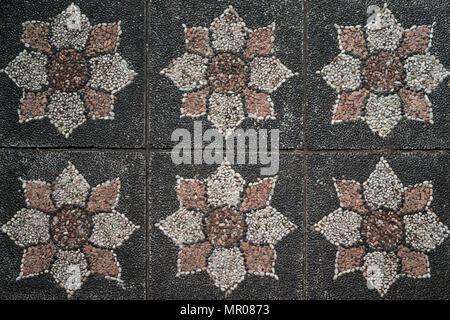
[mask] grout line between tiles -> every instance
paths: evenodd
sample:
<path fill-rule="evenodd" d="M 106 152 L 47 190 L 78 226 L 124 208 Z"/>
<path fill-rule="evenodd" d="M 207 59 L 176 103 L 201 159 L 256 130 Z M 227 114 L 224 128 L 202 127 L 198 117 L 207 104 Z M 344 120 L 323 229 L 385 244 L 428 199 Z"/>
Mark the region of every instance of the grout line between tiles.
<path fill-rule="evenodd" d="M 109 147 L 105 148 L 99 147 L 44 147 L 30 147 L 0 146 L 0 151 L 12 151 L 35 152 L 59 152 L 57 151 L 65 152 L 69 151 L 104 152 L 134 152 L 145 153 L 149 151 L 152 152 L 172 152 L 172 148 L 153 148 L 150 144 L 145 147 L 128 148 L 120 147 Z M 353 152 L 372 153 L 401 153 L 420 152 L 429 153 L 450 152 L 450 149 L 375 149 L 309 149 L 309 147 L 302 149 L 291 149 L 287 148 L 278 150 L 281 153 L 304 153 L 308 154 L 321 153 L 334 153 L 343 152 L 349 153 Z M 188 149 L 191 151 L 200 150 L 195 148 Z M 249 152 L 249 150 L 247 149 L 242 152 Z"/>
<path fill-rule="evenodd" d="M 146 174 L 145 185 L 145 210 L 146 218 L 145 216 L 146 224 L 146 243 L 145 248 L 146 252 L 145 257 L 146 255 L 146 271 L 145 294 L 145 299 L 148 300 L 150 299 L 150 263 L 151 259 L 150 250 L 150 231 L 151 227 L 150 222 L 151 221 L 150 216 L 150 206 L 149 208 L 150 190 L 149 188 L 150 184 L 150 154 L 146 152 L 145 157 L 145 170 Z"/>
<path fill-rule="evenodd" d="M 150 258 L 151 260 L 150 249 L 150 210 L 149 206 L 150 192 L 149 188 L 150 184 L 150 152 L 151 146 L 149 143 L 149 115 L 150 111 L 149 106 L 149 91 L 150 83 L 148 75 L 149 70 L 150 52 L 150 45 L 149 41 L 150 31 L 150 6 L 151 0 L 145 0 L 145 42 L 146 40 L 145 47 L 145 102 L 144 100 L 145 108 L 145 135 L 144 139 L 146 152 L 145 153 L 145 171 L 146 175 L 145 184 L 145 205 L 146 237 L 145 248 L 146 266 L 145 289 L 145 300 L 150 300 Z"/>
<path fill-rule="evenodd" d="M 303 163 L 302 167 L 303 171 L 303 182 L 302 186 L 303 198 L 303 237 L 302 256 L 303 260 L 302 273 L 302 284 L 303 294 L 302 299 L 307 300 L 307 252 L 306 248 L 307 242 L 307 220 L 306 216 L 307 212 L 306 210 L 307 196 L 306 192 L 307 170 L 306 155 L 308 151 L 306 136 L 306 127 L 307 129 L 306 120 L 307 96 L 307 84 L 306 80 L 307 70 L 308 37 L 307 22 L 307 11 L 308 5 L 307 0 L 302 0 L 303 18 L 303 31 L 302 35 L 303 47 L 302 62 L 303 66 L 302 70 L 303 100 L 302 108 L 303 130 L 302 157 Z"/>
<path fill-rule="evenodd" d="M 111 147 L 107 148 L 89 147 L 0 147 L 0 151 L 35 152 L 92 152 L 119 152 L 154 153 L 158 152 L 165 153 L 173 152 L 171 148 L 152 148 L 150 144 L 149 146 L 142 148 L 143 147 L 133 148 L 117 148 Z M 315 150 L 307 148 L 303 149 L 280 149 L 278 153 L 283 154 L 295 153 L 300 154 L 315 154 L 338 153 L 370 153 L 368 154 L 384 153 L 450 153 L 450 149 L 321 149 Z M 194 151 L 199 149 L 190 148 L 189 151 Z M 249 149 L 242 151 L 248 153 Z"/>

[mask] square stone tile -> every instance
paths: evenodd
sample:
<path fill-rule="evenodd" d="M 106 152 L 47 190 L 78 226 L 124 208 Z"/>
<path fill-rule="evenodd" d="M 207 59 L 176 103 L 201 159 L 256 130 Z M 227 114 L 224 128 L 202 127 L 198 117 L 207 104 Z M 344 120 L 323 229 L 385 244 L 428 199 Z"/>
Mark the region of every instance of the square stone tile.
<path fill-rule="evenodd" d="M 184 128 L 192 132 L 195 120 L 201 121 L 204 129 L 215 128 L 214 123 L 225 132 L 232 129 L 237 123 L 237 128 L 271 129 L 275 128 L 280 130 L 280 148 L 292 149 L 301 147 L 302 135 L 302 82 L 301 78 L 302 62 L 302 1 L 227 1 L 213 2 L 206 0 L 196 1 L 158 0 L 150 3 L 149 76 L 150 142 L 154 148 L 167 148 L 173 145 L 171 135 L 175 128 Z M 219 42 L 215 40 L 212 21 L 216 21 L 219 30 L 226 30 L 227 21 L 239 21 L 254 32 L 237 27 L 231 40 L 223 37 L 217 31 Z M 198 37 L 197 42 L 188 40 L 186 44 L 184 26 L 188 28 L 188 39 Z M 271 120 L 270 99 L 273 103 L 274 119 Z M 230 106 L 225 110 L 218 107 L 225 104 Z M 245 91 L 246 86 L 259 90 Z M 230 13 L 229 5 L 233 7 L 236 13 Z M 223 119 L 228 119 L 228 126 L 223 125 Z M 271 23 L 275 23 L 275 32 L 271 30 Z M 234 110 L 230 115 L 226 115 L 226 110 Z M 187 98 L 182 102 L 184 94 Z M 180 118 L 182 113 L 187 115 Z M 254 119 L 259 116 L 261 120 Z"/>
<path fill-rule="evenodd" d="M 73 293 L 72 299 L 145 299 L 146 264 L 145 235 L 145 157 L 138 153 L 104 152 L 19 152 L 1 151 L 0 156 L 1 188 L 2 192 L 0 204 L 0 257 L 2 262 L 0 266 L 0 299 L 50 300 L 55 299 L 66 299 L 69 293 Z M 91 272 L 84 281 L 80 280 L 86 273 L 87 268 Z"/>
<path fill-rule="evenodd" d="M 307 144 L 310 149 L 444 149 L 449 147 L 449 139 L 447 103 L 449 91 L 448 78 L 443 80 L 446 72 L 443 68 L 450 68 L 450 58 L 447 53 L 449 23 L 446 14 L 448 2 L 444 0 L 421 1 L 417 0 L 405 1 L 397 0 L 389 1 L 387 7 L 408 36 L 401 40 L 400 49 L 396 49 L 398 37 L 388 38 L 380 36 L 386 44 L 377 43 L 377 20 L 372 21 L 367 29 L 366 24 L 373 12 L 388 12 L 383 9 L 384 1 L 373 1 L 339 0 L 330 2 L 325 0 L 310 0 L 308 4 L 308 59 L 307 84 L 308 88 L 306 117 L 307 121 Z M 334 24 L 341 26 L 361 26 L 362 30 L 342 28 L 342 38 L 346 34 L 351 34 L 350 39 L 358 44 L 344 42 L 345 56 L 340 55 L 338 31 Z M 429 44 L 429 28 L 434 22 L 433 35 L 430 49 L 425 45 L 412 47 L 412 34 L 424 35 L 424 44 Z M 371 50 L 369 55 L 363 44 L 378 45 L 378 54 Z M 334 115 L 334 110 L 338 95 L 337 89 L 344 90 L 340 96 L 342 102 Z M 390 23 L 394 34 L 399 35 L 397 27 Z M 391 15 L 386 14 L 383 21 L 393 21 Z M 348 69 L 344 72 L 339 61 L 344 62 Z M 333 87 L 327 84 L 322 76 L 326 76 Z M 390 53 L 381 53 L 389 48 L 394 50 Z M 409 31 L 414 26 L 427 26 Z M 424 55 L 424 50 L 428 50 L 430 56 Z M 357 75 L 358 70 L 362 76 L 360 80 Z M 342 82 L 345 73 L 349 77 Z M 360 120 L 360 116 L 365 116 L 365 121 Z M 331 64 L 336 68 L 325 67 Z M 422 67 L 413 67 L 423 63 Z M 439 63 L 434 60 L 433 56 L 438 59 Z M 322 70 L 324 74 L 316 74 Z M 332 120 L 338 121 L 332 125 Z M 373 10 L 367 13 L 368 8 Z M 354 91 L 359 92 L 350 95 Z"/>
<path fill-rule="evenodd" d="M 307 156 L 307 299 L 314 299 L 445 299 L 449 298 L 448 284 L 449 282 L 448 267 L 450 243 L 448 239 L 442 241 L 442 235 L 439 230 L 446 229 L 450 224 L 448 212 L 449 200 L 448 187 L 448 177 L 449 155 L 444 153 L 415 153 L 327 153 Z M 339 272 L 358 266 L 366 270 L 369 275 L 383 274 L 387 285 L 392 279 L 387 272 L 381 270 L 395 270 L 394 274 L 405 271 L 417 278 L 401 276 L 392 284 L 380 289 L 384 293 L 384 297 L 375 289 L 369 290 L 366 279 L 361 270 L 342 274 L 334 281 L 337 246 L 326 239 L 338 242 L 345 248 L 364 248 L 366 260 L 357 264 L 362 249 L 354 249 L 354 261 L 339 260 Z M 432 184 L 432 201 L 429 197 L 430 193 L 422 192 L 423 199 L 413 207 L 410 195 L 422 193 L 403 190 L 392 195 L 392 190 L 400 190 L 398 180 L 405 189 L 413 186 L 429 191 Z M 345 185 L 339 180 L 347 180 L 348 187 L 353 186 L 340 194 L 353 195 L 351 202 L 346 197 L 341 205 L 333 183 L 334 177 L 341 191 Z M 383 251 L 388 252 L 383 269 L 372 262 Z M 368 210 L 368 204 L 383 206 L 385 213 L 380 214 L 378 210 Z M 426 273 L 426 255 L 428 259 L 431 278 L 418 278 Z M 322 221 L 320 230 L 327 230 L 326 236 L 313 228 L 318 221 Z M 384 226 L 390 226 L 391 236 L 386 236 L 385 232 L 378 232 Z M 373 176 L 383 177 L 385 182 L 374 184 Z M 422 216 L 428 223 L 411 223 Z M 340 234 L 332 234 L 333 226 L 342 230 Z M 379 229 L 374 222 L 370 217 L 377 217 Z M 429 230 L 425 233 L 415 233 L 414 230 Z M 377 286 L 373 276 L 367 278 Z M 397 204 L 402 210 L 392 210 Z M 424 249 L 436 248 L 427 252 L 421 253 Z M 387 162 L 379 164 L 382 156 Z M 434 234 L 435 238 L 429 238 L 430 231 Z M 410 268 L 413 262 L 417 263 L 415 268 Z M 355 244 L 360 233 L 361 241 Z M 381 174 L 371 174 L 377 169 Z M 334 221 L 329 215 L 334 211 Z M 358 193 L 358 182 L 362 187 Z M 339 215 L 340 207 L 345 208 Z M 407 248 L 398 249 L 400 245 Z M 357 219 L 362 216 L 362 221 Z"/>
<path fill-rule="evenodd" d="M 0 84 L 2 91 L 0 98 L 0 146 L 29 146 L 52 147 L 58 146 L 97 147 L 140 147 L 144 146 L 145 109 L 144 105 L 145 69 L 145 1 L 120 0 L 116 2 L 87 0 L 69 7 L 70 2 L 52 1 L 16 1 L 8 0 L 2 2 L 3 15 L 0 24 L 0 40 L 3 45 L 0 55 L 0 68 L 7 72 L 0 73 Z M 79 22 L 67 26 L 63 21 L 70 17 Z M 91 42 L 90 26 L 94 35 Z M 119 31 L 119 44 L 115 47 Z M 28 21 L 33 22 L 22 26 Z"/>
<path fill-rule="evenodd" d="M 280 169 L 271 201 L 262 205 L 258 214 L 267 219 L 251 219 L 252 215 L 249 210 L 245 212 L 246 219 L 242 220 L 240 212 L 225 208 L 224 203 L 240 203 L 239 208 L 250 208 L 238 197 L 248 193 L 239 193 L 242 183 L 233 179 L 228 183 L 221 185 L 223 178 L 219 178 L 217 183 L 208 184 L 208 189 L 203 186 L 210 175 L 213 182 L 218 165 L 174 165 L 170 158 L 170 153 L 154 152 L 151 156 L 150 179 L 150 277 L 149 299 L 300 299 L 303 293 L 302 278 L 303 253 L 302 248 L 303 223 L 302 178 L 302 158 L 299 154 L 283 153 L 280 157 Z M 267 183 L 272 184 L 271 178 L 257 184 L 260 174 L 259 165 L 231 165 L 232 169 L 239 174 L 245 185 L 252 183 L 261 186 L 260 195 L 268 195 Z M 258 243 L 267 243 L 259 248 L 263 258 L 245 253 L 247 265 L 239 256 L 236 245 L 239 238 L 252 241 L 248 253 L 258 251 Z M 244 274 L 246 270 L 277 274 L 278 280 L 272 275 L 264 275 L 246 274 L 243 280 L 234 289 L 227 293 Z M 178 269 L 177 265 L 179 246 L 186 254 L 179 259 L 180 271 L 201 270 L 192 274 L 181 274 L 177 277 Z M 227 221 L 217 220 L 220 228 L 213 228 L 218 211 L 220 215 L 229 214 L 231 219 Z M 255 223 L 267 226 L 266 233 L 255 233 L 252 227 Z M 276 256 L 274 271 L 270 270 L 270 261 L 273 261 L 273 251 L 269 249 L 269 243 L 273 243 Z M 221 228 L 230 224 L 234 220 L 234 235 Z M 197 198 L 189 194 L 185 184 L 197 189 Z M 176 192 L 177 177 L 196 180 L 180 180 L 180 192 Z M 198 259 L 194 262 L 188 260 L 190 248 Z M 222 169 L 226 177 L 234 173 L 226 166 Z M 229 264 L 229 271 L 218 277 L 216 273 L 226 269 Z M 242 221 L 246 221 L 244 232 L 235 230 L 242 230 Z M 212 242 L 214 249 L 208 252 L 211 247 L 207 244 Z M 216 209 L 207 208 L 211 202 Z M 228 196 L 220 193 L 228 190 Z M 177 200 L 177 193 L 183 201 Z M 226 292 L 221 291 L 220 286 L 224 287 Z M 262 196 L 263 203 L 268 197 Z M 273 230 L 273 225 L 280 229 Z M 209 272 L 205 270 L 207 263 Z M 273 211 L 270 206 L 279 212 Z M 287 234 L 282 237 L 283 231 Z"/>

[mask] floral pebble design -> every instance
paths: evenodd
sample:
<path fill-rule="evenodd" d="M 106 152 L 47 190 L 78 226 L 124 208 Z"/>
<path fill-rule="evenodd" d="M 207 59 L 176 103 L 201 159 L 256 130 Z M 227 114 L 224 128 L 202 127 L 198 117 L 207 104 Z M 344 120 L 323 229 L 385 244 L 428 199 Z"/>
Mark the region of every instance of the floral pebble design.
<path fill-rule="evenodd" d="M 427 95 L 439 86 L 449 73 L 434 55 L 429 52 L 432 43 L 434 23 L 432 25 L 414 26 L 405 31 L 385 4 L 377 15 L 367 23 L 365 27 L 357 26 L 336 26 L 338 34 L 339 47 L 341 51 L 331 63 L 318 72 L 328 84 L 339 94 L 333 110 L 332 124 L 344 122 L 365 121 L 372 132 L 385 139 L 401 119 L 405 118 L 429 123 L 433 123 L 432 105 Z"/>
<path fill-rule="evenodd" d="M 203 27 L 188 27 L 184 25 L 186 48 L 187 52 L 174 60 L 160 72 L 171 79 L 178 89 L 184 92 L 182 102 L 181 117 L 190 117 L 195 118 L 207 115 L 208 120 L 225 136 L 229 136 L 246 117 L 258 120 L 275 119 L 274 105 L 270 95 L 288 79 L 295 74 L 273 55 L 275 36 L 275 23 L 255 30 L 249 29 L 234 8 L 230 6 L 224 11 L 222 15 L 214 20 L 209 28 Z"/>
<path fill-rule="evenodd" d="M 179 210 L 155 224 L 179 247 L 177 276 L 186 275 L 206 271 L 216 286 L 227 294 L 231 293 L 248 274 L 278 278 L 275 272 L 276 254 L 275 245 L 285 236 L 298 227 L 270 205 L 277 177 L 269 177 L 248 185 L 243 178 L 231 168 L 226 160 L 215 172 L 204 180 L 177 177 L 176 193 L 180 203 Z"/>
<path fill-rule="evenodd" d="M 406 276 L 417 279 L 430 277 L 430 266 L 428 257 L 426 253 L 432 251 L 446 239 L 449 233 L 448 229 L 438 218 L 431 207 L 433 196 L 433 187 L 431 182 L 425 181 L 412 186 L 404 187 L 385 159 L 381 158 L 375 169 L 362 185 L 354 180 L 335 180 L 335 187 L 340 203 L 340 207 L 314 225 L 314 229 L 324 235 L 328 241 L 337 246 L 334 280 L 343 274 L 359 270 L 365 278 L 369 289 L 376 289 L 381 296 L 385 295 L 393 283 L 401 276 Z"/>
<path fill-rule="evenodd" d="M 78 6 L 72 4 L 49 22 L 33 21 L 28 21 L 23 24 L 24 28 L 23 34 L 21 39 L 27 49 L 23 51 L 3 70 L 23 91 L 23 97 L 18 109 L 19 123 L 46 118 L 54 125 L 58 132 L 68 138 L 73 130 L 85 122 L 87 118 L 98 119 L 114 119 L 114 110 L 115 94 L 130 83 L 134 78 L 136 74 L 129 66 L 127 62 L 116 52 L 121 34 L 120 22 L 114 23 L 104 23 L 92 26 L 86 16 L 82 14 Z"/>
<path fill-rule="evenodd" d="M 120 180 L 107 181 L 91 189 L 88 183 L 70 161 L 68 165 L 53 183 L 36 180 L 29 181 L 21 179 L 27 206 L 16 213 L 1 229 L 5 233 L 19 246 L 24 248 L 18 280 L 39 275 L 45 273 L 50 273 L 54 279 L 66 292 L 69 298 L 80 288 L 87 277 L 91 274 L 121 283 L 121 268 L 114 249 L 122 245 L 139 226 L 136 226 L 123 215 L 115 210 L 120 196 Z"/>

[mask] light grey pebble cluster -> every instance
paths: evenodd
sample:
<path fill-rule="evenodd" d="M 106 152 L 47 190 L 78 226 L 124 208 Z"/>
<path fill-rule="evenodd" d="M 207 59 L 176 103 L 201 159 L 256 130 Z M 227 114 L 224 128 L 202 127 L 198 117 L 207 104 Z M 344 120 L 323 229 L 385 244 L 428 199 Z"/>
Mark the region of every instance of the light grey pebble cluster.
<path fill-rule="evenodd" d="M 54 200 L 57 207 L 61 207 L 65 205 L 77 205 L 84 206 L 90 187 L 88 183 L 85 179 L 79 172 L 72 163 L 68 162 L 68 165 L 63 171 L 55 180 L 53 186 L 53 190 L 52 196 Z"/>
<path fill-rule="evenodd" d="M 220 17 L 214 19 L 212 23 L 210 28 L 212 35 L 212 44 L 216 50 L 225 51 L 238 52 L 244 47 L 247 30 L 243 19 L 239 17 L 235 9 L 231 6 L 225 10 Z"/>
<path fill-rule="evenodd" d="M 72 47 L 78 50 L 83 49 L 90 34 L 91 28 L 90 22 L 86 16 L 82 14 L 79 7 L 73 4 L 71 4 L 67 9 L 55 17 L 51 25 L 50 41 L 55 47 L 60 48 Z"/>
<path fill-rule="evenodd" d="M 436 89 L 443 80 L 450 74 L 434 55 L 428 54 L 416 55 L 408 58 L 405 64 L 407 85 L 414 90 L 419 91 L 424 90 L 428 93 L 431 93 L 433 89 Z"/>
<path fill-rule="evenodd" d="M 213 207 L 219 207 L 224 205 L 233 206 L 237 206 L 241 200 L 240 195 L 243 190 L 246 181 L 241 176 L 241 175 L 233 170 L 228 162 L 224 162 L 216 171 L 206 179 L 208 199 L 209 204 Z"/>
<path fill-rule="evenodd" d="M 379 292 L 381 296 L 385 295 L 392 284 L 397 280 L 399 276 L 397 271 L 399 266 L 399 258 L 392 252 L 382 252 L 376 251 L 367 254 L 364 258 L 364 264 L 361 269 L 363 274 L 367 281 L 367 285 L 369 289 L 375 289 Z"/>
<path fill-rule="evenodd" d="M 69 297 L 73 295 L 76 290 L 80 289 L 85 279 L 89 274 L 87 261 L 85 256 L 79 249 L 77 250 L 67 251 L 59 250 L 56 255 L 56 260 L 53 264 L 51 268 L 50 272 L 56 281 L 62 287 L 65 289 Z"/>
<path fill-rule="evenodd" d="M 379 96 L 371 92 L 366 104 L 365 114 L 362 118 L 368 125 L 372 132 L 377 133 L 382 137 L 386 137 L 402 118 L 402 102 L 399 96 L 396 94 L 385 96 L 383 95 Z"/>
<path fill-rule="evenodd" d="M 168 68 L 163 69 L 160 73 L 165 75 L 170 78 L 179 89 L 183 91 L 188 91 L 196 89 L 207 85 L 206 75 L 208 59 L 204 58 L 196 54 L 186 53 L 172 61 Z"/>
<path fill-rule="evenodd" d="M 283 215 L 274 208 L 270 206 L 264 208 L 247 214 L 246 219 L 247 230 L 246 239 L 254 243 L 275 245 L 285 236 L 297 228 L 297 226 L 291 222 Z"/>
<path fill-rule="evenodd" d="M 134 225 L 126 216 L 113 210 L 112 212 L 102 213 L 97 214 L 92 217 L 93 227 L 92 233 L 89 239 L 89 241 L 98 246 L 105 248 L 113 249 L 119 246 L 130 237 L 130 236 L 139 226 Z"/>
<path fill-rule="evenodd" d="M 367 41 L 369 49 L 374 50 L 386 50 L 391 51 L 397 49 L 403 34 L 403 29 L 389 9 L 387 9 L 385 4 L 385 7 L 377 14 L 370 21 L 366 26 Z"/>
<path fill-rule="evenodd" d="M 186 209 L 182 207 L 171 215 L 157 223 L 156 226 L 162 230 L 165 235 L 172 239 L 175 244 L 179 245 L 195 243 L 205 239 L 205 236 L 203 232 L 203 222 L 202 224 L 203 213 Z"/>
<path fill-rule="evenodd" d="M 238 284 L 244 280 L 246 274 L 246 270 L 244 264 L 244 259 L 239 249 L 239 248 L 234 247 L 232 248 L 216 248 L 212 253 L 208 259 L 207 271 L 217 287 L 219 287 L 222 291 L 226 291 L 230 292 L 236 288 Z"/>
<path fill-rule="evenodd" d="M 46 72 L 46 67 L 48 60 L 47 56 L 37 52 L 29 52 L 24 50 L 12 61 L 7 66 L 4 71 L 18 86 L 30 90 L 35 91 L 39 90 L 44 86 L 48 85 L 48 80 Z"/>
<path fill-rule="evenodd" d="M 213 92 L 210 97 L 209 102 L 209 107 L 208 120 L 212 122 L 217 129 L 226 137 L 232 134 L 236 127 L 242 122 L 245 117 L 242 101 L 240 96 L 235 94 L 233 95 L 222 94 L 215 92 Z"/>
<path fill-rule="evenodd" d="M 324 235 L 329 242 L 337 246 L 340 245 L 350 246 L 361 242 L 361 235 L 359 230 L 362 222 L 362 217 L 355 212 L 339 208 L 323 218 L 319 222 L 314 225 L 314 229 Z"/>
<path fill-rule="evenodd" d="M 442 243 L 449 235 L 449 230 L 438 218 L 434 212 L 429 210 L 425 213 L 418 213 L 411 215 L 405 215 L 404 220 L 406 235 L 406 242 L 415 249 L 424 252 L 428 252 L 434 249 Z"/>
<path fill-rule="evenodd" d="M 389 165 L 385 159 L 382 156 L 375 169 L 369 177 L 363 184 L 364 196 L 368 206 L 373 209 L 384 207 L 395 210 L 399 208 L 402 200 L 403 186 L 401 182 Z"/>
<path fill-rule="evenodd" d="M 123 59 L 119 53 L 107 54 L 96 57 L 89 60 L 91 71 L 91 76 L 88 85 L 95 89 L 102 89 L 114 94 L 129 84 L 133 80 L 137 73 L 130 68 L 127 62 Z"/>
<path fill-rule="evenodd" d="M 338 92 L 345 90 L 356 90 L 361 84 L 361 61 L 349 55 L 341 53 L 335 57 L 331 63 L 325 66 L 322 70 L 318 72 L 328 84 Z"/>
<path fill-rule="evenodd" d="M 69 92 L 57 91 L 51 95 L 51 101 L 48 107 L 48 111 L 47 115 L 51 122 L 57 129 L 61 133 L 67 138 L 69 137 L 73 130 L 82 124 L 86 121 L 85 110 L 84 104 L 80 96 L 77 92 Z"/>
<path fill-rule="evenodd" d="M 282 64 L 280 60 L 273 56 L 271 57 L 257 57 L 253 59 L 250 63 L 251 70 L 249 87 L 254 87 L 261 90 L 271 93 L 278 89 L 285 81 L 294 75 L 294 73 L 284 65 Z"/>
<path fill-rule="evenodd" d="M 47 243 L 50 239 L 50 235 L 49 231 L 50 225 L 50 216 L 36 209 L 21 209 L 5 224 L 3 225 L 1 230 L 5 233 L 18 245 L 24 247 L 41 243 Z"/>

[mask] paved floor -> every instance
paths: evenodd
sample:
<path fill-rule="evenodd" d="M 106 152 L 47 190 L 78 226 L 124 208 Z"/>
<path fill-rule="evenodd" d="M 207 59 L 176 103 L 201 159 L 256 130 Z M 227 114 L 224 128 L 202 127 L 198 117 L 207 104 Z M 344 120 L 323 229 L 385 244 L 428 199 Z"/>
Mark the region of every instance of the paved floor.
<path fill-rule="evenodd" d="M 443 0 L 379 1 L 334 0 L 146 0 L 20 1 L 6 0 L 0 12 L 0 88 L 0 193 L 0 299 L 449 299 L 449 152 L 448 101 L 449 95 L 448 2 Z M 225 145 L 236 133 L 254 128 L 260 142 L 211 165 L 209 150 L 186 155 L 194 162 L 177 164 L 173 150 L 179 150 L 179 136 L 186 138 L 185 152 Z M 278 163 L 263 158 L 265 129 L 269 131 L 269 147 L 280 149 Z M 219 138 L 206 137 L 214 128 Z M 246 163 L 236 164 L 242 155 Z M 256 155 L 256 165 L 249 160 Z"/>

